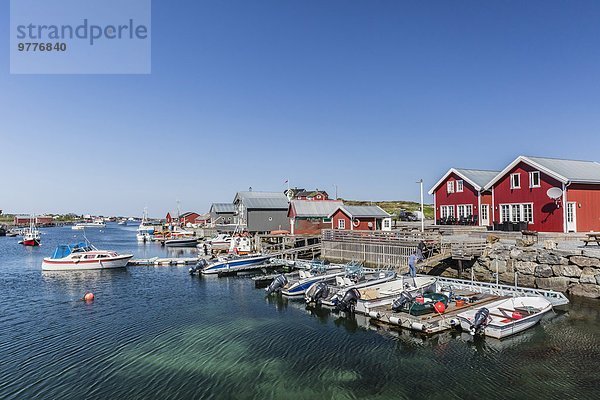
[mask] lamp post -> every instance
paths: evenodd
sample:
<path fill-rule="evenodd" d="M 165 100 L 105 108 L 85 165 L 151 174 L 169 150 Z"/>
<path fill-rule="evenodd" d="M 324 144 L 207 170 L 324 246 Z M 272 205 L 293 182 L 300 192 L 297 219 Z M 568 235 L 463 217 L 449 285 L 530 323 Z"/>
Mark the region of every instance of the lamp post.
<path fill-rule="evenodd" d="M 415 183 L 420 183 L 420 202 L 421 220 L 421 232 L 424 232 L 424 214 L 423 195 L 423 179 L 421 179 Z"/>
<path fill-rule="evenodd" d="M 337 184 L 333 184 L 333 185 L 335 188 L 335 200 L 339 199 L 338 198 L 338 186 Z"/>

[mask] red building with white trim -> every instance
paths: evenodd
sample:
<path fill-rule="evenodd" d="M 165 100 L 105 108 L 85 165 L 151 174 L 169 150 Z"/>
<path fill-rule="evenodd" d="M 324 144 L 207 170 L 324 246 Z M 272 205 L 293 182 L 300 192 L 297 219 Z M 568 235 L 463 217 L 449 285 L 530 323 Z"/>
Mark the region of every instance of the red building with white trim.
<path fill-rule="evenodd" d="M 332 228 L 342 230 L 391 230 L 391 215 L 378 206 L 348 206 L 344 205 L 339 207 L 328 216 L 332 219 Z"/>
<path fill-rule="evenodd" d="M 484 190 L 484 186 L 497 175 L 498 171 L 451 168 L 428 192 L 434 196 L 434 212 L 436 224 L 456 224 L 454 223 L 473 225 L 488 226 L 492 224 L 491 213 L 491 190 Z"/>
<path fill-rule="evenodd" d="M 500 172 L 451 168 L 428 192 L 434 196 L 435 219 L 437 223 L 463 223 L 472 214 L 471 223 L 483 226 L 493 226 L 495 230 L 531 230 L 543 232 L 575 232 L 600 231 L 600 162 L 585 161 L 538 157 L 519 156 Z"/>
<path fill-rule="evenodd" d="M 526 223 L 527 229 L 545 232 L 579 232 L 600 230 L 600 164 L 596 162 L 537 157 L 519 156 L 484 187 L 492 190 L 493 218 L 494 224 Z M 557 199 L 551 199 L 548 193 L 551 188 L 560 194 Z"/>

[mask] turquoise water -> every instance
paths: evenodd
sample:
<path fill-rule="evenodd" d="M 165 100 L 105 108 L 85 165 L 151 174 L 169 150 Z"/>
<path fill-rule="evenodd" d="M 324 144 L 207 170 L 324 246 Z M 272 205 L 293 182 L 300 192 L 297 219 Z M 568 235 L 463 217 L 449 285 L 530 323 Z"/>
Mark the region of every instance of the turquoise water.
<path fill-rule="evenodd" d="M 74 241 L 81 233 L 65 228 L 45 229 L 41 248 L 22 248 L 15 238 L 0 238 L 0 327 L 0 399 L 346 399 L 361 398 L 384 399 L 597 399 L 600 380 L 597 368 L 600 357 L 600 301 L 575 299 L 568 308 L 548 317 L 537 327 L 503 342 L 487 339 L 473 342 L 467 335 L 451 332 L 429 338 L 410 332 L 378 328 L 362 318 L 353 319 L 323 311 L 311 312 L 299 302 L 278 298 L 268 299 L 246 278 L 189 277 L 186 267 L 131 267 L 125 270 L 41 273 L 41 258 L 50 255 L 58 242 Z M 89 230 L 87 235 L 98 247 L 133 253 L 138 257 L 176 255 L 155 244 L 137 245 L 134 228 L 111 225 L 102 232 Z M 97 300 L 89 304 L 79 301 L 86 290 L 95 292 Z M 185 249 L 177 255 L 189 255 Z"/>

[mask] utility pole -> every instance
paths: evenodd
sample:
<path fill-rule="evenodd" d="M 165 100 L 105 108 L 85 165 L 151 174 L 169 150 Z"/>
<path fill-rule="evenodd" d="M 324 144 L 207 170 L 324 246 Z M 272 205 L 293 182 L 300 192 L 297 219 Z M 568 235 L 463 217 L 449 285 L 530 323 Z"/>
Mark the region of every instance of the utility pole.
<path fill-rule="evenodd" d="M 335 200 L 339 199 L 338 198 L 338 186 L 337 184 L 333 184 L 333 185 L 335 188 Z"/>
<path fill-rule="evenodd" d="M 424 208 L 423 201 L 424 203 L 423 196 L 423 178 L 416 182 L 420 184 L 420 201 L 421 221 L 421 232 L 424 232 Z"/>

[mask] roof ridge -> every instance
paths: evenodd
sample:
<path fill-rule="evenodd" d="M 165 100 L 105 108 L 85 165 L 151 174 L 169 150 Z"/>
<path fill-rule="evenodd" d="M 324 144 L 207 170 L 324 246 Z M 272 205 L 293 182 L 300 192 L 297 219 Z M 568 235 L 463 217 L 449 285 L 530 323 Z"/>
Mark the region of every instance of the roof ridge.
<path fill-rule="evenodd" d="M 541 159 L 555 160 L 562 161 L 570 161 L 581 162 L 594 163 L 598 163 L 598 162 L 591 160 L 572 159 L 566 158 L 552 157 L 532 156 L 523 155 L 522 157 L 530 159 L 534 158 Z"/>

